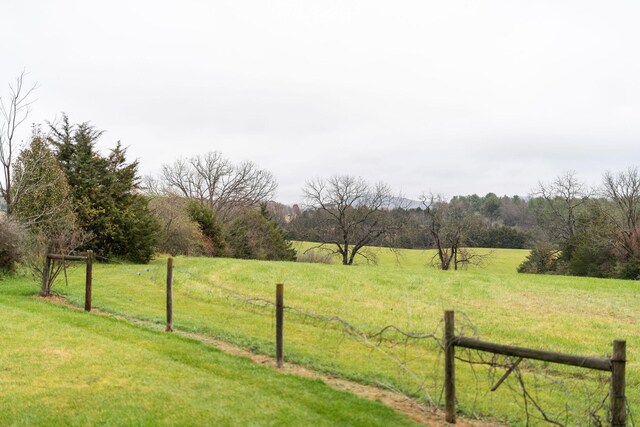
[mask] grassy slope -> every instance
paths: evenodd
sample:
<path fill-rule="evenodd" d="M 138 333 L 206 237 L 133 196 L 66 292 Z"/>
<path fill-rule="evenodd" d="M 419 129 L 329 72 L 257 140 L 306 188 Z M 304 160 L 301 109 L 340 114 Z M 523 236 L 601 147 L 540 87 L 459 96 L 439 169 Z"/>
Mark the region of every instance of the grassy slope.
<path fill-rule="evenodd" d="M 22 278 L 0 281 L 0 313 L 3 323 L 0 339 L 0 425 L 328 425 L 413 425 L 408 420 L 380 404 L 331 389 L 320 382 L 280 374 L 241 358 L 233 357 L 199 343 L 169 334 L 145 330 L 121 321 L 87 314 L 38 300 L 32 296 L 34 286 Z"/>
<path fill-rule="evenodd" d="M 259 298 L 273 299 L 275 282 L 285 282 L 286 304 L 324 315 L 339 315 L 361 328 L 372 331 L 388 324 L 416 331 L 439 330 L 443 309 L 454 309 L 476 327 L 483 339 L 498 342 L 577 354 L 598 356 L 610 353 L 612 339 L 622 337 L 628 340 L 628 386 L 630 403 L 636 414 L 640 409 L 640 384 L 638 356 L 640 345 L 640 295 L 639 282 L 552 276 L 518 275 L 514 270 L 527 251 L 495 250 L 490 265 L 485 269 L 442 273 L 426 266 L 431 255 L 422 251 L 404 251 L 399 261 L 386 250 L 381 250 L 379 266 L 352 266 L 247 261 L 223 259 L 178 258 L 176 262 L 175 321 L 177 326 L 218 336 L 263 352 L 273 352 L 273 309 L 249 306 L 219 289 L 219 285 Z M 436 346 L 428 342 L 384 348 L 386 355 L 346 337 L 339 328 L 291 314 L 287 316 L 285 345 L 288 359 L 365 381 L 391 384 L 409 393 L 420 395 L 417 385 L 425 380 L 425 391 L 438 397 L 441 373 Z M 121 265 L 99 266 L 95 272 L 94 304 L 105 309 L 162 322 L 164 306 L 164 260 L 158 260 L 148 267 Z M 490 384 L 477 384 L 473 372 L 460 363 L 458 378 L 460 407 L 468 414 L 492 415 L 512 421 L 522 420 L 522 410 L 505 386 L 495 393 L 486 393 Z M 552 389 L 542 391 L 539 400 L 547 407 L 567 401 L 582 401 L 583 388 L 569 382 L 569 392 Z M 80 303 L 82 299 L 81 271 L 77 271 L 68 288 L 58 285 L 58 289 Z M 409 367 L 409 374 L 388 358 L 389 353 Z M 564 368 L 548 367 L 548 373 L 567 372 Z M 584 371 L 572 371 L 577 377 Z"/>

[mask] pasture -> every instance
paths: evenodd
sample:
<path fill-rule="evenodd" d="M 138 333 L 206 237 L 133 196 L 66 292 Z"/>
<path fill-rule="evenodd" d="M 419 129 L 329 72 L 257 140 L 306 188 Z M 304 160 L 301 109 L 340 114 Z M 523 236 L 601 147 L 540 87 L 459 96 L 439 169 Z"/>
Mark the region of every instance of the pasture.
<path fill-rule="evenodd" d="M 175 259 L 174 327 L 220 338 L 259 353 L 274 354 L 274 312 L 272 304 L 276 283 L 285 283 L 285 305 L 291 308 L 285 313 L 285 359 L 325 372 L 394 389 L 435 404 L 442 404 L 442 352 L 434 339 L 412 340 L 391 331 L 376 338 L 353 337 L 343 323 L 331 318 L 337 316 L 370 336 L 388 325 L 417 334 L 432 334 L 441 338 L 441 320 L 444 309 L 456 310 L 461 334 L 476 336 L 488 341 L 587 356 L 603 356 L 611 353 L 611 342 L 619 337 L 627 339 L 628 361 L 627 391 L 632 415 L 640 412 L 640 382 L 638 357 L 640 345 L 640 284 L 636 281 L 516 274 L 515 269 L 528 252 L 519 250 L 494 250 L 486 268 L 441 272 L 427 265 L 431 255 L 426 251 L 402 251 L 399 259 L 385 249 L 379 249 L 379 264 L 354 266 L 179 257 Z M 540 363 L 527 363 L 520 367 L 529 392 L 546 416 L 568 424 L 596 423 L 595 418 L 606 419 L 606 407 L 597 406 L 606 400 L 608 376 L 592 375 L 589 371 Z M 159 258 L 147 266 L 111 264 L 94 267 L 94 307 L 132 318 L 160 323 L 164 321 L 165 258 Z M 470 417 L 489 417 L 517 425 L 526 423 L 521 386 L 512 375 L 495 393 L 488 390 L 505 369 L 492 369 L 459 361 L 457 367 L 459 411 Z M 70 273 L 68 286 L 59 281 L 55 289 L 76 304 L 83 305 L 83 270 L 79 268 Z M 542 413 L 527 401 L 531 424 L 541 423 Z M 477 358 L 477 354 L 461 354 L 461 358 Z"/>
<path fill-rule="evenodd" d="M 300 425 L 407 426 L 415 424 L 381 404 L 332 389 L 319 381 L 281 374 L 243 358 L 231 356 L 196 341 L 134 325 L 124 321 L 86 313 L 40 300 L 33 295 L 33 283 L 25 278 L 4 279 L 0 283 L 0 313 L 3 323 L 0 341 L 0 425 L 61 425 Z"/>

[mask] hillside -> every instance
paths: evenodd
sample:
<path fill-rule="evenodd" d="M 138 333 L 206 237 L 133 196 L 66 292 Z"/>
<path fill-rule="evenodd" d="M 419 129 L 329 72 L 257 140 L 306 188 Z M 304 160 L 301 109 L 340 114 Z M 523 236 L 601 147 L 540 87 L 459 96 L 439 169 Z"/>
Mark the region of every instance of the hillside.
<path fill-rule="evenodd" d="M 426 266 L 430 254 L 422 251 L 403 251 L 399 259 L 380 248 L 380 264 L 353 266 L 178 257 L 175 261 L 175 324 L 178 328 L 226 340 L 258 353 L 273 354 L 274 319 L 272 302 L 276 283 L 285 283 L 285 350 L 286 360 L 362 382 L 393 388 L 432 404 L 441 405 L 442 355 L 439 345 L 443 310 L 456 309 L 459 333 L 495 342 L 587 356 L 603 356 L 610 353 L 613 339 L 626 338 L 628 351 L 628 396 L 632 411 L 638 412 L 640 385 L 637 356 L 640 343 L 638 282 L 630 281 L 516 274 L 515 267 L 527 253 L 514 250 L 493 251 L 492 261 L 483 269 L 445 273 Z M 547 415 L 574 423 L 605 415 L 601 402 L 606 401 L 607 377 L 577 369 L 539 363 L 526 363 L 521 370 L 536 403 L 547 411 Z M 94 305 L 104 310 L 162 324 L 164 317 L 164 259 L 158 259 L 149 266 L 111 264 L 96 267 L 94 282 Z M 468 416 L 493 417 L 518 425 L 526 425 L 525 408 L 519 383 L 512 376 L 495 392 L 488 392 L 505 368 L 470 365 L 460 360 L 457 373 L 459 409 Z M 57 290 L 79 305 L 83 297 L 81 268 L 71 273 L 69 287 L 58 283 Z M 535 425 L 542 416 L 528 401 L 531 423 Z M 487 363 L 479 354 L 461 352 L 459 357 Z M 409 339 L 388 326 L 422 336 L 426 339 Z M 499 365 L 510 361 L 498 359 Z"/>

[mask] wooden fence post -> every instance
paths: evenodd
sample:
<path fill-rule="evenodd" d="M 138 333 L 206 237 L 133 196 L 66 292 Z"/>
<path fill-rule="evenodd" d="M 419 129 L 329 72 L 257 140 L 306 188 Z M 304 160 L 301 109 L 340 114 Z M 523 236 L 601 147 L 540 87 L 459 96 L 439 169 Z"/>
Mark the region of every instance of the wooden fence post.
<path fill-rule="evenodd" d="M 48 255 L 48 250 L 46 255 L 45 253 L 45 260 L 43 268 L 42 276 L 41 289 L 40 295 L 43 296 L 48 296 L 49 294 L 48 284 L 49 274 L 51 266 L 51 260 Z"/>
<path fill-rule="evenodd" d="M 93 251 L 88 249 L 86 260 L 86 267 L 85 290 L 85 311 L 90 312 L 92 305 L 92 275 L 93 255 Z M 61 261 L 65 263 L 65 260 Z"/>
<path fill-rule="evenodd" d="M 449 423 L 456 423 L 456 410 L 455 401 L 456 397 L 455 386 L 455 346 L 454 342 L 455 334 L 455 320 L 454 311 L 445 311 L 444 320 L 445 321 L 444 332 L 445 362 L 445 420 Z"/>
<path fill-rule="evenodd" d="M 173 258 L 169 257 L 167 261 L 167 266 L 166 289 L 166 332 L 173 332 L 173 313 L 172 311 L 173 307 L 172 294 L 173 272 Z"/>
<path fill-rule="evenodd" d="M 282 369 L 283 363 L 283 306 L 284 308 L 283 299 L 283 284 L 277 284 L 276 287 L 276 351 L 277 367 Z"/>
<path fill-rule="evenodd" d="M 612 370 L 611 385 L 611 423 L 612 427 L 625 427 L 627 424 L 625 386 L 626 387 L 625 381 L 626 349 L 626 341 L 622 340 L 617 340 L 613 342 L 613 355 L 611 359 Z"/>

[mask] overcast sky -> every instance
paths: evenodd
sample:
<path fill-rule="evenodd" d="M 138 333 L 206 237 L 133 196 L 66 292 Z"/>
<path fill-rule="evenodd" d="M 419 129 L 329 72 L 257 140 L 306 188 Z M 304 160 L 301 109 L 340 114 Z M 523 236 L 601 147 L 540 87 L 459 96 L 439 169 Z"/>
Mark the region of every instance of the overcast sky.
<path fill-rule="evenodd" d="M 603 172 L 640 164 L 640 2 L 634 1 L 360 1 L 101 1 L 56 1 L 2 0 L 0 15 L 0 94 L 6 94 L 5 85 L 24 68 L 39 86 L 30 121 L 42 122 L 68 112 L 72 122 L 88 121 L 107 132 L 99 145 L 104 149 L 121 140 L 133 158 L 139 158 L 143 174 L 157 174 L 161 165 L 180 157 L 217 150 L 234 161 L 251 160 L 274 173 L 279 183 L 278 201 L 297 202 L 305 179 L 340 174 L 358 175 L 372 181 L 383 180 L 413 199 L 425 190 L 448 194 L 528 194 L 536 183 L 572 169 L 587 182 L 598 183 Z"/>

